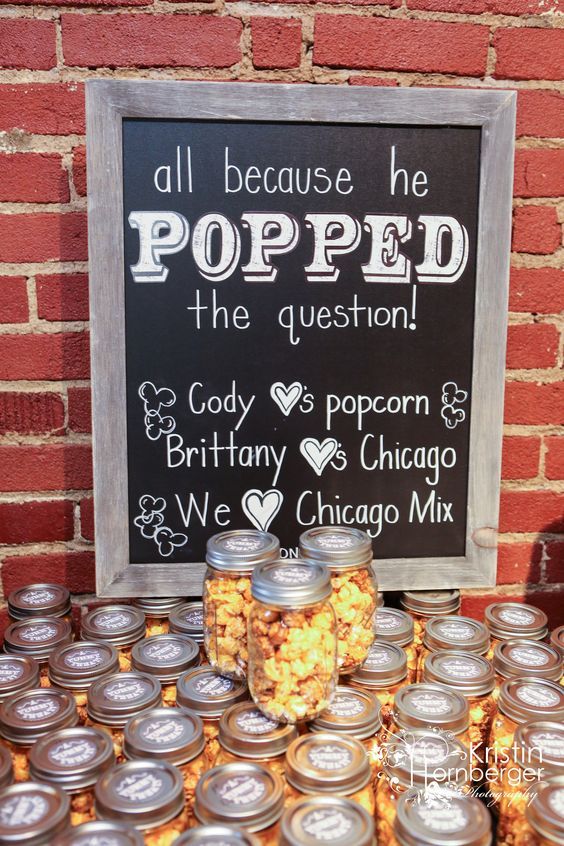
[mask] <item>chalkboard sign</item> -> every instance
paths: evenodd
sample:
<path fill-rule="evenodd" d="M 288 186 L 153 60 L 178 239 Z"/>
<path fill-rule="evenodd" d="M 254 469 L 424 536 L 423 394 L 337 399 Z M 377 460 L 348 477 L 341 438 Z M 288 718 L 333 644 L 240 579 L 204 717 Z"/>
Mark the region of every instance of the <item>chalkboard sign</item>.
<path fill-rule="evenodd" d="M 89 229 L 91 272 L 96 544 L 99 594 L 190 594 L 200 589 L 206 538 L 225 528 L 254 527 L 276 533 L 286 558 L 296 557 L 299 533 L 316 524 L 359 526 L 371 535 L 382 588 L 446 587 L 494 584 L 508 272 L 514 95 L 508 92 L 345 89 L 339 87 L 98 81 L 88 82 Z"/>

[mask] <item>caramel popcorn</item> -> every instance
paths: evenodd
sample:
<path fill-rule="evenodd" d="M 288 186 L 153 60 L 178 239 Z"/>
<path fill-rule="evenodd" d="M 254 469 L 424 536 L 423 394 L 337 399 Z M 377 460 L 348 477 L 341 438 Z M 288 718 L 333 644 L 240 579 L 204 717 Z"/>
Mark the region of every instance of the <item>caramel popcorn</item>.
<path fill-rule="evenodd" d="M 188 809 L 184 809 L 180 814 L 171 821 L 154 829 L 144 832 L 144 837 L 146 846 L 172 846 L 176 839 L 194 823 L 191 820 L 191 814 Z"/>
<path fill-rule="evenodd" d="M 251 600 L 251 579 L 245 576 L 235 577 L 225 574 L 215 574 L 214 578 L 206 580 L 204 591 L 204 640 L 206 652 L 210 663 L 217 671 L 225 675 L 244 677 L 248 660 L 247 635 L 247 624 Z"/>
<path fill-rule="evenodd" d="M 71 804 L 71 822 L 72 826 L 77 826 L 95 819 L 94 804 L 94 793 L 93 788 L 81 791 L 70 796 Z"/>
<path fill-rule="evenodd" d="M 331 577 L 332 591 L 331 600 L 338 622 L 338 666 L 341 673 L 351 672 L 365 660 L 374 638 L 372 622 L 377 606 L 377 595 L 371 570 L 367 567 L 356 570 L 347 570 L 340 573 L 333 573 Z"/>

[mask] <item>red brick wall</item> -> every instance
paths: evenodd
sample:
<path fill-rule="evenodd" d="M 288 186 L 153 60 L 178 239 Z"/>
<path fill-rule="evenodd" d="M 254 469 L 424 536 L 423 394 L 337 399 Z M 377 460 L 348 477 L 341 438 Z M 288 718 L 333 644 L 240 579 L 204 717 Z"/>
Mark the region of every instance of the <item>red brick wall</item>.
<path fill-rule="evenodd" d="M 0 0 L 0 383 L 0 551 L 2 592 L 28 580 L 59 579 L 77 593 L 93 592 L 94 551 L 91 490 L 86 217 L 83 80 L 96 75 L 184 79 L 284 81 L 351 85 L 509 87 L 519 91 L 515 199 L 498 582 L 496 593 L 516 599 L 526 596 L 552 613 L 554 623 L 561 615 L 564 579 L 564 459 L 562 353 L 564 290 L 562 227 L 564 216 L 564 30 L 557 0 L 353 0 L 266 2 L 111 0 L 15 0 L 9 5 Z M 478 614 L 493 592 L 475 591 L 466 594 L 465 609 Z"/>

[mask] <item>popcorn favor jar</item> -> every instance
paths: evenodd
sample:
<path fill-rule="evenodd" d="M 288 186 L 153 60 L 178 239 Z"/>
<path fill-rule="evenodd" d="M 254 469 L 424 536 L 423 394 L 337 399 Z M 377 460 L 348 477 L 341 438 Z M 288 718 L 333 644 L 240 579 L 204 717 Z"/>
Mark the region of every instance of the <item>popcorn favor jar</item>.
<path fill-rule="evenodd" d="M 450 846 L 454 843 L 458 846 L 489 846 L 492 842 L 492 827 L 490 814 L 481 802 L 473 796 L 459 794 L 454 791 L 445 788 L 431 791 L 412 789 L 401 795 L 397 804 L 397 813 L 394 824 L 394 833 L 398 846 L 411 846 L 415 843 L 419 846 Z"/>
<path fill-rule="evenodd" d="M 334 609 L 329 601 L 332 591 L 329 570 L 320 563 L 297 560 L 287 563 L 276 561 L 258 565 L 253 575 L 252 588 L 253 603 L 249 619 L 249 665 L 248 680 L 251 696 L 261 711 L 274 720 L 293 723 L 314 718 L 328 707 L 334 693 L 337 677 L 337 629 Z"/>
<path fill-rule="evenodd" d="M 146 635 L 148 637 L 165 634 L 169 633 L 169 615 L 186 601 L 181 597 L 144 597 L 132 599 L 132 606 L 140 610 L 145 615 Z"/>
<path fill-rule="evenodd" d="M 564 842 L 564 779 L 560 778 L 542 787 L 535 802 L 528 806 L 526 810 L 526 818 L 530 831 L 530 837 L 522 838 L 517 831 L 514 842 L 515 846 L 563 846 Z"/>
<path fill-rule="evenodd" d="M 340 674 L 351 673 L 364 662 L 374 638 L 374 622 L 378 601 L 377 585 L 372 565 L 373 555 L 371 539 L 366 533 L 356 529 L 336 526 L 312 528 L 302 534 L 299 541 L 300 556 L 305 560 L 315 561 L 326 565 L 330 569 L 332 590 L 331 600 L 337 619 L 338 645 L 338 666 Z"/>
<path fill-rule="evenodd" d="M 354 801 L 342 797 L 328 796 L 306 796 L 295 801 L 283 814 L 280 825 L 280 837 L 279 846 L 315 846 L 335 841 L 341 846 L 376 846 L 374 821 L 372 815 Z"/>
<path fill-rule="evenodd" d="M 0 654 L 0 702 L 17 693 L 40 686 L 40 669 L 38 664 L 35 659 L 27 656 L 5 655 Z"/>
<path fill-rule="evenodd" d="M 401 729 L 408 731 L 415 729 L 434 729 L 449 733 L 469 747 L 469 705 L 464 696 L 451 688 L 438 684 L 415 683 L 399 690 L 394 699 L 392 732 Z"/>
<path fill-rule="evenodd" d="M 559 651 L 543 642 L 521 639 L 498 642 L 494 650 L 493 659 L 493 666 L 496 673 L 502 680 L 506 678 L 533 676 L 559 682 L 562 676 L 562 657 Z"/>
<path fill-rule="evenodd" d="M 174 634 L 163 634 L 145 638 L 136 643 L 132 650 L 132 668 L 137 671 L 143 672 L 156 677 L 161 682 L 163 705 L 170 707 L 175 706 L 177 695 L 176 684 L 181 675 L 200 664 L 200 653 L 198 644 L 187 636 Z"/>
<path fill-rule="evenodd" d="M 34 658 L 40 666 L 40 687 L 50 687 L 47 664 L 49 657 L 55 650 L 61 646 L 72 642 L 73 638 L 71 623 L 63 618 L 51 617 L 36 617 L 15 622 L 6 629 L 4 636 L 4 652 L 14 655 L 24 655 Z"/>
<path fill-rule="evenodd" d="M 80 641 L 63 646 L 57 650 L 49 657 L 48 672 L 51 685 L 71 691 L 76 703 L 80 723 L 84 725 L 87 718 L 87 692 L 92 683 L 108 675 L 117 673 L 119 669 L 119 658 L 117 650 L 110 644 L 99 642 Z"/>
<path fill-rule="evenodd" d="M 376 641 L 391 643 L 404 649 L 407 657 L 407 682 L 411 683 L 416 680 L 419 651 L 414 639 L 414 619 L 406 612 L 398 609 L 385 607 L 378 610 L 376 615 L 374 627 Z"/>
<path fill-rule="evenodd" d="M 28 844 L 32 846 L 52 846 L 54 839 L 61 833 L 70 828 L 70 804 L 68 796 L 61 789 L 47 785 L 28 782 L 21 784 L 16 784 L 6 788 L 0 793 L 0 843 L 4 846 Z"/>
<path fill-rule="evenodd" d="M 223 675 L 242 679 L 246 677 L 248 658 L 247 635 L 248 619 L 251 602 L 251 577 L 256 566 L 261 563 L 277 560 L 280 553 L 279 541 L 274 535 L 254 530 L 234 530 L 216 534 L 208 540 L 206 555 L 207 568 L 204 579 L 203 595 L 204 615 L 204 640 L 208 661 L 213 668 Z"/>
<path fill-rule="evenodd" d="M 435 617 L 427 622 L 424 634 L 422 647 L 420 651 L 418 664 L 417 681 L 421 681 L 423 676 L 423 668 L 426 658 L 432 653 L 442 650 L 454 650 L 481 655 L 485 655 L 488 651 L 490 646 L 490 635 L 487 627 L 482 623 L 467 617 L 453 616 Z"/>
<path fill-rule="evenodd" d="M 346 677 L 347 683 L 356 688 L 367 689 L 376 696 L 381 706 L 381 719 L 385 729 L 389 728 L 392 721 L 392 711 L 395 695 L 408 683 L 407 656 L 403 648 L 392 643 L 375 641 L 371 647 L 368 656 L 362 666 L 351 675 Z"/>
<path fill-rule="evenodd" d="M 97 640 L 112 644 L 118 649 L 120 670 L 128 673 L 131 669 L 131 651 L 134 644 L 145 636 L 145 614 L 140 610 L 128 605 L 111 605 L 97 608 L 87 613 L 82 622 L 81 629 L 81 639 L 86 640 Z"/>
<path fill-rule="evenodd" d="M 132 827 L 122 823 L 99 820 L 94 820 L 69 829 L 50 843 L 50 846 L 144 846 L 144 840 L 142 834 Z"/>
<path fill-rule="evenodd" d="M 545 639 L 548 634 L 548 619 L 546 614 L 535 606 L 513 602 L 498 602 L 487 606 L 484 612 L 484 620 L 490 631 L 492 655 L 495 646 L 501 641 L 520 639 L 540 641 Z"/>
<path fill-rule="evenodd" d="M 56 584 L 41 583 L 24 586 L 15 590 L 10 593 L 8 599 L 8 610 L 10 619 L 14 621 L 38 617 L 56 617 L 63 618 L 72 624 L 71 603 L 70 594 L 67 588 Z"/>
<path fill-rule="evenodd" d="M 204 644 L 204 615 L 202 602 L 195 601 L 193 602 L 187 602 L 177 607 L 170 613 L 169 620 L 169 629 L 170 633 L 183 634 L 188 636 L 198 644 L 200 651 L 201 663 L 207 663 L 207 657 Z"/>
<path fill-rule="evenodd" d="M 400 598 L 401 607 L 408 612 L 414 621 L 415 636 L 414 641 L 419 651 L 423 642 L 423 637 L 427 622 L 435 616 L 455 615 L 459 610 L 461 602 L 460 591 L 456 589 L 449 590 L 436 590 L 404 591 Z"/>

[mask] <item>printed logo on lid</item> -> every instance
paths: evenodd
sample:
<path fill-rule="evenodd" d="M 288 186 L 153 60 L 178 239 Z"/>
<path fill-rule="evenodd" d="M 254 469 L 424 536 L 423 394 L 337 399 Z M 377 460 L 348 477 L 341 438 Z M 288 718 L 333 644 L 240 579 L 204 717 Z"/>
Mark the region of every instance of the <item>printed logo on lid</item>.
<path fill-rule="evenodd" d="M 560 817 L 564 820 L 564 787 L 559 789 L 555 790 L 549 794 L 548 803 L 551 809 Z"/>
<path fill-rule="evenodd" d="M 51 762 L 64 767 L 72 767 L 87 763 L 94 759 L 97 754 L 97 748 L 92 742 L 86 739 L 74 739 L 76 740 L 63 741 L 50 748 L 47 756 Z"/>
<path fill-rule="evenodd" d="M 133 616 L 130 614 L 122 612 L 109 612 L 107 613 L 96 616 L 94 621 L 96 627 L 102 630 L 115 631 L 129 626 L 133 620 Z"/>
<path fill-rule="evenodd" d="M 509 657 L 517 663 L 524 666 L 537 667 L 546 665 L 549 661 L 549 657 L 541 649 L 537 649 L 533 647 L 526 647 L 520 646 L 512 648 L 509 652 Z"/>
<path fill-rule="evenodd" d="M 322 808 L 324 809 L 314 810 L 305 814 L 301 821 L 301 827 L 306 834 L 321 842 L 330 842 L 338 840 L 347 835 L 351 830 L 353 826 L 353 820 L 349 814 L 340 809 Z"/>
<path fill-rule="evenodd" d="M 185 622 L 191 626 L 199 628 L 203 626 L 203 609 L 193 609 L 185 613 L 184 618 Z"/>
<path fill-rule="evenodd" d="M 176 741 L 183 736 L 185 729 L 185 725 L 181 720 L 170 718 L 165 718 L 158 720 L 154 720 L 143 725 L 140 733 L 143 739 L 159 744 L 167 744 Z"/>
<path fill-rule="evenodd" d="M 0 821 L 2 825 L 11 828 L 29 827 L 40 822 L 47 816 L 49 809 L 49 804 L 43 796 L 31 793 L 31 794 L 10 797 L 6 801 L 0 802 Z"/>
<path fill-rule="evenodd" d="M 257 709 L 253 709 L 244 712 L 237 717 L 235 722 L 239 729 L 247 734 L 254 735 L 260 735 L 268 733 L 278 728 L 279 724 L 275 721 L 267 717 Z"/>
<path fill-rule="evenodd" d="M 3 683 L 15 681 L 22 677 L 24 673 L 24 669 L 22 665 L 18 663 L 0 663 L 0 684 Z"/>
<path fill-rule="evenodd" d="M 151 771 L 143 771 L 141 770 L 122 779 L 115 787 L 115 793 L 121 798 L 131 802 L 141 802 L 150 800 L 156 797 L 165 788 L 164 781 Z"/>
<path fill-rule="evenodd" d="M 305 584 L 311 582 L 315 577 L 317 571 L 312 568 L 306 567 L 301 567 L 293 565 L 286 565 L 273 570 L 271 577 L 274 582 L 284 585 L 290 585 Z"/>
<path fill-rule="evenodd" d="M 92 669 L 101 665 L 104 659 L 102 652 L 98 649 L 90 648 L 76 648 L 69 652 L 65 655 L 63 663 L 72 669 Z"/>
<path fill-rule="evenodd" d="M 529 625 L 535 622 L 535 615 L 525 609 L 515 608 L 506 608 L 500 610 L 497 615 L 501 620 L 510 624 L 520 626 Z"/>
<path fill-rule="evenodd" d="M 143 654 L 147 657 L 160 661 L 168 661 L 176 659 L 182 654 L 183 650 L 181 646 L 177 643 L 168 641 L 168 642 L 148 644 L 143 650 Z"/>
<path fill-rule="evenodd" d="M 345 549 L 350 549 L 359 544 L 357 540 L 349 535 L 338 533 L 329 533 L 320 535 L 315 538 L 316 545 L 323 549 L 331 551 L 337 551 Z"/>
<path fill-rule="evenodd" d="M 442 624 L 437 627 L 441 636 L 454 640 L 461 641 L 471 639 L 474 635 L 475 631 L 472 626 L 461 622 L 450 622 Z"/>
<path fill-rule="evenodd" d="M 336 716 L 344 718 L 349 717 L 355 717 L 361 714 L 365 711 L 365 707 L 361 700 L 355 696 L 342 693 L 339 693 L 328 708 L 328 712 Z"/>
<path fill-rule="evenodd" d="M 445 659 L 440 662 L 440 668 L 447 674 L 455 678 L 473 678 L 479 676 L 481 673 L 480 667 L 470 659 L 458 658 L 448 658 L 450 659 Z"/>
<path fill-rule="evenodd" d="M 310 764 L 317 769 L 327 771 L 335 771 L 350 766 L 353 760 L 352 753 L 348 748 L 334 744 L 323 744 L 321 745 L 313 745 L 307 752 L 307 757 Z"/>
<path fill-rule="evenodd" d="M 385 666 L 391 663 L 393 659 L 393 655 L 391 651 L 380 645 L 372 645 L 362 666 L 370 669 Z"/>
<path fill-rule="evenodd" d="M 140 698 L 150 690 L 150 686 L 145 682 L 141 680 L 126 680 L 124 681 L 115 681 L 108 685 L 104 690 L 104 695 L 112 701 L 121 702 L 132 701 Z"/>
<path fill-rule="evenodd" d="M 267 540 L 258 537 L 246 536 L 238 536 L 236 537 L 228 538 L 221 542 L 221 546 L 226 550 L 236 553 L 247 553 L 255 552 L 264 548 L 268 545 Z"/>
<path fill-rule="evenodd" d="M 538 707 L 554 707 L 561 704 L 561 699 L 556 692 L 543 686 L 531 684 L 525 684 L 518 687 L 515 692 L 517 697 L 526 704 Z"/>
<path fill-rule="evenodd" d="M 376 632 L 384 632 L 400 628 L 402 624 L 402 619 L 397 615 L 387 612 L 381 608 L 376 616 Z"/>
<path fill-rule="evenodd" d="M 440 715 L 448 713 L 451 709 L 451 703 L 446 695 L 442 695 L 434 692 L 419 692 L 409 697 L 409 701 L 413 708 L 419 713 L 427 715 Z"/>
<path fill-rule="evenodd" d="M 428 799 L 419 804 L 414 804 L 413 809 L 415 813 L 426 827 L 433 832 L 453 833 L 464 830 L 469 825 L 469 819 L 467 815 L 459 804 L 455 802 Z"/>
<path fill-rule="evenodd" d="M 264 782 L 253 776 L 245 775 L 240 775 L 224 779 L 220 779 L 213 787 L 214 791 L 225 804 L 234 805 L 248 805 L 261 800 L 266 794 L 266 786 Z"/>
<path fill-rule="evenodd" d="M 31 699 L 29 698 L 16 705 L 15 712 L 21 719 L 32 722 L 41 720 L 58 714 L 61 709 L 60 703 L 52 697 L 41 696 Z"/>
<path fill-rule="evenodd" d="M 73 837 L 73 846 L 124 846 L 125 840 L 115 837 L 107 833 L 96 835 L 97 834 Z"/>
<path fill-rule="evenodd" d="M 544 755 L 548 755 L 552 758 L 560 758 L 564 759 L 564 728 L 562 732 L 542 731 L 534 732 L 529 735 L 529 746 L 538 749 Z"/>
<path fill-rule="evenodd" d="M 202 675 L 194 681 L 194 689 L 197 693 L 206 695 L 212 697 L 219 697 L 234 690 L 235 685 L 232 679 L 209 672 Z"/>
<path fill-rule="evenodd" d="M 407 758 L 417 767 L 436 765 L 442 764 L 448 756 L 448 747 L 447 742 L 439 737 L 435 738 L 426 738 L 415 741 L 413 744 L 403 743 L 398 751 L 401 761 L 404 762 L 407 754 Z"/>
<path fill-rule="evenodd" d="M 49 590 L 44 589 L 40 590 L 32 590 L 21 593 L 19 598 L 21 602 L 34 607 L 51 602 L 56 599 L 56 594 Z"/>
<path fill-rule="evenodd" d="M 55 626 L 48 624 L 35 625 L 31 624 L 29 626 L 20 628 L 18 633 L 21 639 L 28 642 L 44 642 L 49 640 L 57 635 L 57 629 Z"/>

